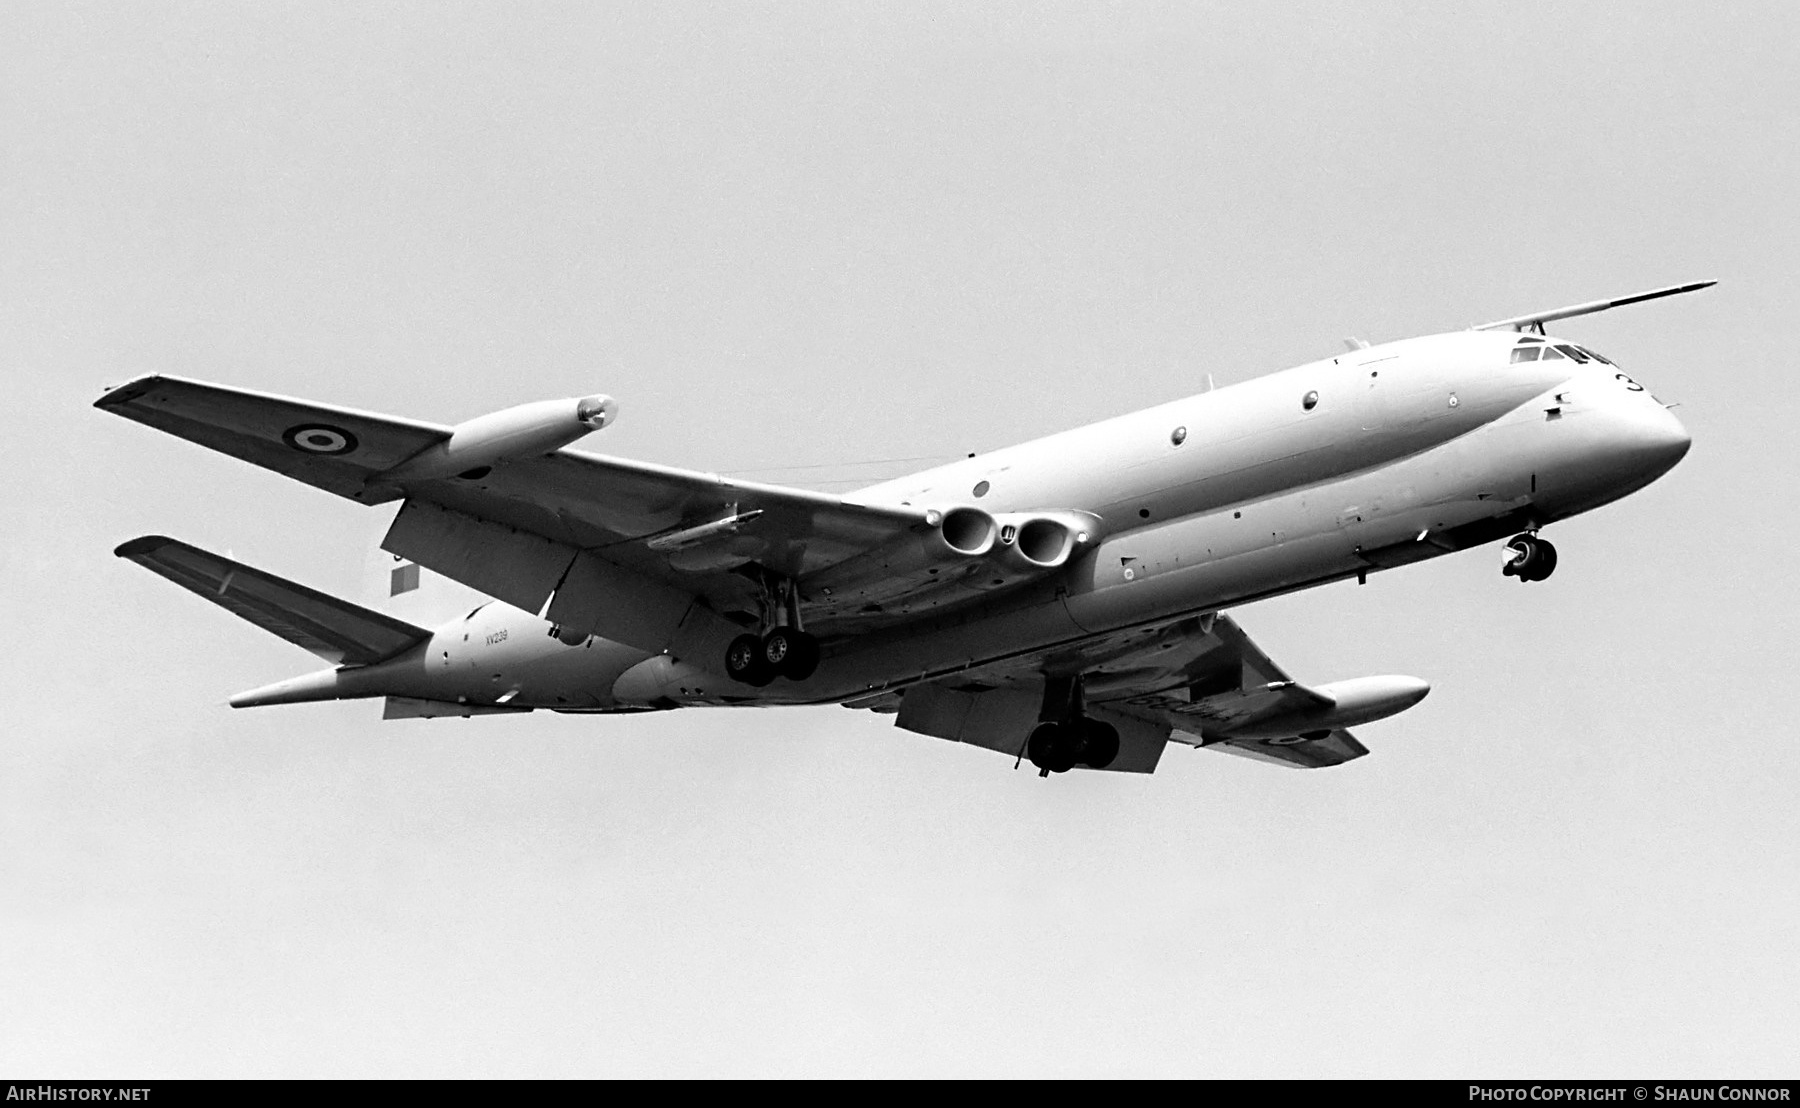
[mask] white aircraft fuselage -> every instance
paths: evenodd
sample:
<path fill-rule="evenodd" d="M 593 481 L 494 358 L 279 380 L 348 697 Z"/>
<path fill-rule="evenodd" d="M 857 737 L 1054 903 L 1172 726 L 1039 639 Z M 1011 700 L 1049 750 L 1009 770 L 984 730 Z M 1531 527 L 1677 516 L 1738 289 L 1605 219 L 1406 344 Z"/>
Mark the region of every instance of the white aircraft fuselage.
<path fill-rule="evenodd" d="M 539 616 L 496 601 L 435 632 L 428 643 L 388 662 L 296 678 L 233 699 L 243 705 L 368 695 L 405 696 L 428 701 L 581 710 L 843 702 L 1110 635 L 1413 562 L 1537 529 L 1627 495 L 1671 469 L 1689 448 L 1690 436 L 1662 404 L 1620 368 L 1596 359 L 1512 360 L 1520 344 L 1569 348 L 1560 340 L 1478 329 L 1376 345 L 889 481 L 851 495 L 860 503 L 929 507 L 971 506 L 993 513 L 1058 510 L 1074 520 L 1077 545 L 1064 570 L 991 597 L 833 643 L 809 679 L 752 688 L 721 675 L 718 667 L 593 637 L 572 649 Z M 1400 686 L 1369 696 L 1406 699 Z"/>

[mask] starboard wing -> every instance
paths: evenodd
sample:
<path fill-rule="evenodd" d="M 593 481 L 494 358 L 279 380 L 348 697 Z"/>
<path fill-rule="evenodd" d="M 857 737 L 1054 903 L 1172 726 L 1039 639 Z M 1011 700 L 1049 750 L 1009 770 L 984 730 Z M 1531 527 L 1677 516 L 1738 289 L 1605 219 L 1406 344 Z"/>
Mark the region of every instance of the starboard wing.
<path fill-rule="evenodd" d="M 895 712 L 900 727 L 1017 755 L 1035 721 L 1046 672 L 1083 673 L 1089 713 L 1120 728 L 1124 744 L 1118 769 L 1148 772 L 1153 769 L 1167 740 L 1304 769 L 1337 765 L 1369 753 L 1346 729 L 1279 733 L 1283 718 L 1304 719 L 1307 712 L 1331 705 L 1331 700 L 1291 679 L 1228 615 L 1186 617 L 1161 625 L 1125 630 L 1006 659 L 908 690 L 851 702 L 850 706 Z"/>

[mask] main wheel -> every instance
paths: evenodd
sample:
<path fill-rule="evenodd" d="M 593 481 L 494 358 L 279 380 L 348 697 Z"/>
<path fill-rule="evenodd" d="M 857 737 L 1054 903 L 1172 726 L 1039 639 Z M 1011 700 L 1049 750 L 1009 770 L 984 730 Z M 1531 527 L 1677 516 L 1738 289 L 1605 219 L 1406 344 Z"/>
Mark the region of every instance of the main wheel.
<path fill-rule="evenodd" d="M 727 648 L 725 655 L 725 670 L 733 680 L 756 687 L 764 686 L 774 679 L 776 670 L 766 661 L 763 641 L 753 634 L 743 634 L 734 639 Z"/>
<path fill-rule="evenodd" d="M 1095 769 L 1104 769 L 1116 759 L 1120 749 L 1120 737 L 1115 727 L 1101 721 L 1083 717 L 1075 721 L 1072 726 L 1078 729 L 1080 739 L 1076 757 L 1079 762 Z"/>
<path fill-rule="evenodd" d="M 815 635 L 778 626 L 760 641 L 763 660 L 772 671 L 795 681 L 805 680 L 816 670 L 820 657 L 819 645 Z"/>
<path fill-rule="evenodd" d="M 1053 722 L 1045 722 L 1037 725 L 1031 733 L 1027 745 L 1027 753 L 1034 766 L 1047 772 L 1063 773 L 1072 768 L 1076 762 L 1076 739 L 1069 726 Z"/>

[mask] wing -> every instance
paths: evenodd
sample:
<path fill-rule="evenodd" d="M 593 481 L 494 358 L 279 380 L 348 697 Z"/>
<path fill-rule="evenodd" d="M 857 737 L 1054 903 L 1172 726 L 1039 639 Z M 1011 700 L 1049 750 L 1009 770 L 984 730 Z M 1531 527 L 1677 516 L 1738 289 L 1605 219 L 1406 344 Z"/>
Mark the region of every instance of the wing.
<path fill-rule="evenodd" d="M 172 377 L 148 376 L 109 390 L 94 406 L 361 503 L 378 503 L 398 498 L 399 490 L 369 486 L 370 478 L 450 437 L 451 428 Z"/>
<path fill-rule="evenodd" d="M 754 610 L 761 593 L 760 570 L 797 580 L 853 562 L 875 577 L 902 551 L 938 526 L 937 514 L 906 506 L 866 504 L 822 493 L 732 480 L 709 474 L 559 449 L 516 456 L 454 475 L 384 481 L 394 468 L 450 441 L 455 428 L 166 376 L 151 376 L 111 389 L 95 406 L 366 505 L 407 498 L 383 546 L 527 610 L 539 611 L 585 553 L 595 559 L 585 578 L 603 578 L 610 595 L 646 591 L 668 611 L 699 597 L 715 612 Z M 815 616 L 828 620 L 841 603 L 824 593 L 803 598 Z"/>
<path fill-rule="evenodd" d="M 1230 617 L 1219 613 L 1114 633 L 973 668 L 957 677 L 849 703 L 850 707 L 896 712 L 899 726 L 1016 755 L 1035 720 L 1046 672 L 1083 673 L 1088 712 L 1120 727 L 1125 744 L 1118 769 L 1150 772 L 1165 742 L 1172 741 L 1301 768 L 1339 765 L 1369 752 L 1346 730 L 1308 724 L 1335 702 L 1293 680 L 1247 637 Z"/>
<path fill-rule="evenodd" d="M 150 535 L 121 545 L 114 553 L 160 575 L 253 624 L 336 664 L 363 665 L 385 660 L 428 638 L 429 631 L 172 539 Z"/>
<path fill-rule="evenodd" d="M 1155 653 L 1168 656 L 1161 662 L 1141 651 L 1108 664 L 1089 699 L 1116 711 L 1169 726 L 1172 739 L 1200 747 L 1301 768 L 1334 766 L 1369 753 L 1347 730 L 1331 729 L 1322 734 L 1305 723 L 1309 715 L 1334 706 L 1332 700 L 1293 680 L 1248 637 L 1230 616 L 1222 614 L 1183 622 L 1161 631 Z M 1294 720 L 1291 733 L 1282 733 L 1282 720 Z M 1241 732 L 1256 731 L 1254 739 Z"/>

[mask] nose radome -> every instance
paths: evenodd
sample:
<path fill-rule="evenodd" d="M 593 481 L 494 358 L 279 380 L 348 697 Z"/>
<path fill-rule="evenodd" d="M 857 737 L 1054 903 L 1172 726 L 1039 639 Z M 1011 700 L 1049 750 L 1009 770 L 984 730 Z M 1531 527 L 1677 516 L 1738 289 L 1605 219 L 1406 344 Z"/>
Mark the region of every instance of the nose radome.
<path fill-rule="evenodd" d="M 1622 475 L 1636 488 L 1657 479 L 1676 465 L 1691 447 L 1691 437 L 1681 424 L 1668 410 L 1641 394 L 1633 394 L 1629 397 L 1617 397 L 1610 407 L 1611 417 L 1609 453 Z"/>
<path fill-rule="evenodd" d="M 1644 456 L 1647 465 L 1653 467 L 1660 473 L 1669 470 L 1685 456 L 1692 444 L 1691 436 L 1680 422 L 1665 408 L 1658 407 L 1651 419 L 1645 421 L 1639 433 L 1639 449 Z"/>

